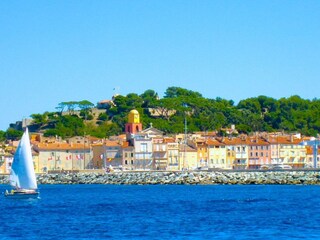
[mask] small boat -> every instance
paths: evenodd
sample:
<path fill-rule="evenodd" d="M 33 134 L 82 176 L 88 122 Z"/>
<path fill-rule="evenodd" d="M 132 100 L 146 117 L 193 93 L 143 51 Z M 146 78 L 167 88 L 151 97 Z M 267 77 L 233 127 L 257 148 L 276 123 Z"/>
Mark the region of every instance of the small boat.
<path fill-rule="evenodd" d="M 27 127 L 21 139 L 14 155 L 14 157 L 9 178 L 10 184 L 13 188 L 11 191 L 5 190 L 5 197 L 16 198 L 39 198 L 39 190 L 38 192 L 36 177 L 33 164 L 28 128 Z"/>

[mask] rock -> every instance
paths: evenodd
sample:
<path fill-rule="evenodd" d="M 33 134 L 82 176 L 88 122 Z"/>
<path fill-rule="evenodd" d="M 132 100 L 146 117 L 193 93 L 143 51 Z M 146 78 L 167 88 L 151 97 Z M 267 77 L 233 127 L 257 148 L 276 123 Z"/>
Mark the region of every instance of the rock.
<path fill-rule="evenodd" d="M 41 184 L 125 184 L 129 185 L 136 184 L 142 185 L 147 184 L 301 184 L 320 185 L 320 175 L 318 171 L 288 171 L 282 172 L 273 171 L 257 172 L 251 171 L 237 172 L 233 171 L 217 172 L 149 172 L 135 172 L 103 173 L 71 173 L 49 174 L 41 174 L 37 175 L 38 183 Z M 8 175 L 0 175 L 0 184 L 9 184 Z"/>

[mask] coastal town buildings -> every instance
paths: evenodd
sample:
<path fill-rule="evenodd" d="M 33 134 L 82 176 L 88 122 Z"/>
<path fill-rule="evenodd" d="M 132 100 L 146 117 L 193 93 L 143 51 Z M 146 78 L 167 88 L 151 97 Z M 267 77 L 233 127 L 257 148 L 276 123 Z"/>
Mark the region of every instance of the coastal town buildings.
<path fill-rule="evenodd" d="M 168 151 L 167 167 L 164 167 L 164 169 L 173 170 L 179 170 L 187 168 L 186 162 L 182 159 L 179 158 L 179 144 L 172 139 L 171 140 L 170 142 L 169 138 L 166 142 L 167 147 Z"/>
<path fill-rule="evenodd" d="M 249 138 L 248 147 L 248 160 L 247 169 L 258 169 L 263 165 L 268 165 L 271 163 L 270 154 L 270 148 L 269 143 L 265 138 L 257 136 L 252 136 L 254 137 Z"/>
<path fill-rule="evenodd" d="M 239 137 L 234 138 L 229 142 L 226 143 L 233 146 L 234 146 L 235 156 L 232 167 L 234 169 L 239 169 L 248 168 L 248 152 L 249 144 L 248 146 L 249 140 L 249 138 L 248 137 L 244 135 L 240 135 Z"/>
<path fill-rule="evenodd" d="M 135 165 L 136 167 L 135 160 L 135 153 L 134 148 L 133 146 L 129 146 L 128 142 L 124 142 L 122 146 L 122 150 L 123 152 L 122 157 L 123 155 L 123 160 L 122 167 L 123 165 L 123 170 L 135 170 Z"/>
<path fill-rule="evenodd" d="M 168 146 L 163 137 L 155 137 L 153 138 L 152 139 L 153 158 L 154 169 L 160 170 L 164 170 L 166 169 L 168 156 L 167 157 L 168 151 L 167 146 Z"/>
<path fill-rule="evenodd" d="M 151 170 L 153 167 L 153 161 L 152 142 L 152 138 L 151 138 L 144 134 L 136 134 L 132 140 L 132 142 L 134 149 L 134 165 L 136 170 Z"/>
<path fill-rule="evenodd" d="M 232 168 L 232 164 L 231 162 L 227 162 L 227 150 L 226 145 L 220 140 L 211 138 L 213 139 L 207 139 L 208 159 L 208 167 L 211 168 L 223 168 L 230 169 Z"/>
<path fill-rule="evenodd" d="M 198 168 L 198 157 L 197 159 L 198 154 L 197 150 L 188 145 L 183 143 L 181 144 L 178 143 L 179 149 L 179 158 L 180 166 L 179 170 L 194 170 Z"/>
<path fill-rule="evenodd" d="M 206 169 L 253 169 L 264 169 L 279 165 L 284 165 L 291 168 L 311 168 L 314 160 L 314 147 L 302 144 L 306 139 L 297 134 L 273 133 L 256 133 L 252 135 L 233 134 L 237 132 L 234 125 L 231 129 L 232 133 L 225 137 L 219 136 L 214 132 L 200 132 L 168 136 L 156 128 L 150 123 L 149 127 L 143 128 L 138 110 L 131 110 L 128 115 L 128 121 L 125 125 L 125 134 L 118 136 L 114 136 L 107 139 L 100 139 L 83 135 L 64 140 L 57 138 L 50 139 L 44 138 L 38 134 L 31 134 L 32 142 L 34 166 L 37 173 L 61 171 L 83 171 L 109 168 L 127 171 L 152 170 L 165 171 L 172 171 Z M 0 173 L 9 173 L 14 151 L 18 143 L 13 141 L 6 151 L 0 152 Z"/>
<path fill-rule="evenodd" d="M 89 144 L 70 143 L 62 142 L 57 142 L 53 143 L 39 143 L 34 145 L 33 148 L 38 154 L 38 161 L 36 161 L 36 172 L 58 171 L 67 170 L 81 170 L 93 167 L 92 158 Z"/>

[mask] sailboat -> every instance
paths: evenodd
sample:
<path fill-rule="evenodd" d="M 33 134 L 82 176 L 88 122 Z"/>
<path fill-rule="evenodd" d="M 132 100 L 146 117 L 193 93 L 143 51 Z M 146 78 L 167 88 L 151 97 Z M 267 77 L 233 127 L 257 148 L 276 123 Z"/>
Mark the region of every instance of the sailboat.
<path fill-rule="evenodd" d="M 21 139 L 14 155 L 14 157 L 9 178 L 10 184 L 13 188 L 11 191 L 6 190 L 5 195 L 6 197 L 21 198 L 36 198 L 40 195 L 37 189 L 37 184 L 36 177 L 33 164 L 28 128 L 27 127 Z"/>

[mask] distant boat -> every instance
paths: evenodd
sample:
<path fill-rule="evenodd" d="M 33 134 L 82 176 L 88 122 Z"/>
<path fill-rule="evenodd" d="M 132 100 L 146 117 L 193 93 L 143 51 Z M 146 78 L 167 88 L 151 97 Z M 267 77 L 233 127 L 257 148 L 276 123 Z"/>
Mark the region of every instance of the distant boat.
<path fill-rule="evenodd" d="M 15 198 L 36 198 L 40 195 L 37 189 L 37 184 L 36 177 L 33 164 L 28 128 L 27 127 L 19 143 L 18 147 L 15 152 L 10 174 L 9 178 L 10 184 L 13 188 L 11 191 L 6 190 L 5 195 L 6 197 Z"/>

